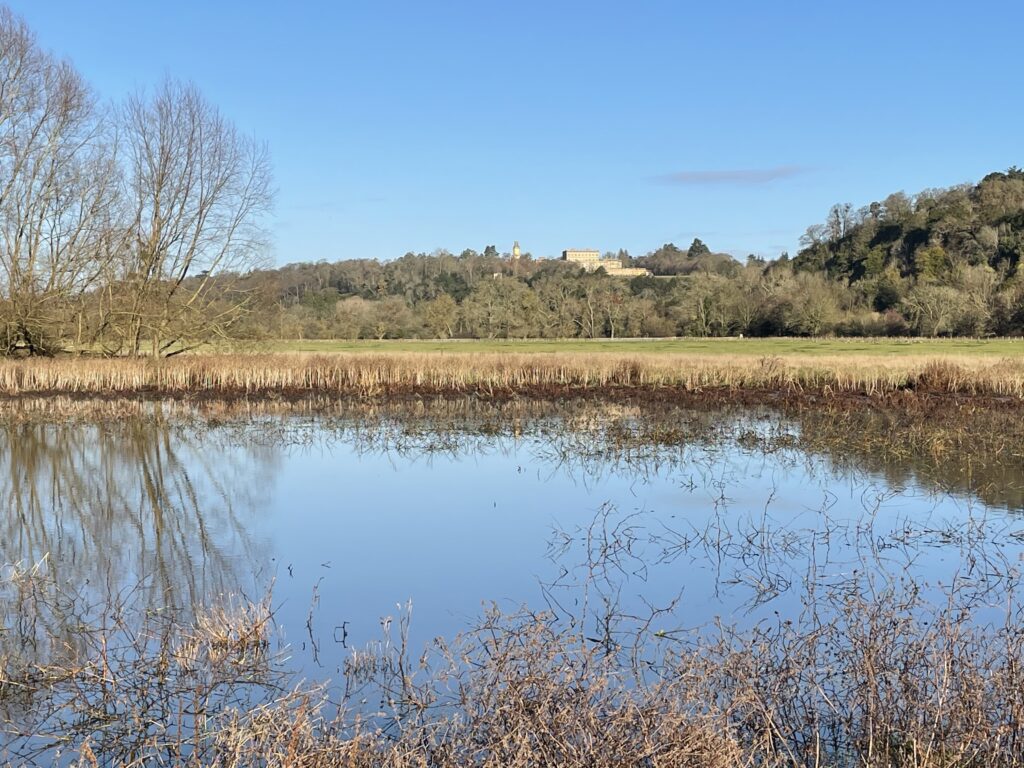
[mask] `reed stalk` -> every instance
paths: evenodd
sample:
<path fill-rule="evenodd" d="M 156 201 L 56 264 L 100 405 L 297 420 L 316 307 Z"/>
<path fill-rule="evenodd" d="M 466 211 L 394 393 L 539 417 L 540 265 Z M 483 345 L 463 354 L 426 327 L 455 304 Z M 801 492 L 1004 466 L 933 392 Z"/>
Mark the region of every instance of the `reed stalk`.
<path fill-rule="evenodd" d="M 879 397 L 904 392 L 1024 399 L 1024 361 L 1010 358 L 998 360 L 946 357 L 896 358 L 872 355 L 833 357 L 794 356 L 762 358 L 662 354 L 630 355 L 570 353 L 545 355 L 492 353 L 468 356 L 439 353 L 343 353 L 327 355 L 275 354 L 229 354 L 185 356 L 169 360 L 60 358 L 0 361 L 0 396 L 63 394 L 82 396 L 234 396 L 317 395 L 371 397 L 406 394 L 417 395 L 459 394 L 526 395 L 620 392 L 764 392 L 819 396 L 856 395 Z"/>

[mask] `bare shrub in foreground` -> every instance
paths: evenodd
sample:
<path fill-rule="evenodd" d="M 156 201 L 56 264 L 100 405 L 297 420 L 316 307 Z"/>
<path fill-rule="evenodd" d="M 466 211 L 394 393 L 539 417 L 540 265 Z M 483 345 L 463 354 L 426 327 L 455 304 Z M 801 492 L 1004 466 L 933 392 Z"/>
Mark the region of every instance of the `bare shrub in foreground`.
<path fill-rule="evenodd" d="M 1014 597 L 1001 610 L 952 584 L 943 605 L 928 604 L 913 585 L 896 583 L 875 587 L 871 579 L 839 583 L 808 599 L 804 614 L 741 630 L 724 625 L 698 630 L 647 631 L 626 615 L 608 619 L 643 644 L 639 655 L 590 635 L 590 622 L 570 624 L 546 614 L 489 612 L 474 629 L 449 643 L 439 639 L 419 657 L 410 653 L 406 613 L 381 642 L 350 657 L 343 700 L 331 701 L 325 688 L 296 686 L 273 651 L 268 606 L 241 601 L 211 610 L 187 627 L 157 615 L 132 616 L 130 601 L 99 610 L 54 584 L 40 568 L 7 574 L 4 597 L 21 618 L 2 635 L 3 725 L 9 759 L 19 764 L 51 764 L 57 750 L 77 755 L 80 765 L 281 766 L 662 766 L 897 766 L 905 768 L 1021 766 L 1024 731 L 1024 638 Z"/>

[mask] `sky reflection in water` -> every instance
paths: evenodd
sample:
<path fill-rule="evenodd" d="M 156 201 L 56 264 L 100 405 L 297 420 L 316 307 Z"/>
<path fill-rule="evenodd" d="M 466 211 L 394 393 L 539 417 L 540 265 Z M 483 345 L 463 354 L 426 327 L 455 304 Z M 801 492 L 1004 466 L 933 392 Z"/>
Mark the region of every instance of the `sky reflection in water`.
<path fill-rule="evenodd" d="M 184 611 L 233 593 L 257 598 L 272 585 L 278 625 L 309 675 L 335 675 L 348 650 L 381 637 L 380 620 L 411 600 L 413 647 L 466 628 L 491 600 L 510 610 L 522 604 L 572 614 L 580 611 L 580 584 L 608 531 L 623 543 L 601 588 L 631 610 L 680 600 L 673 621 L 694 627 L 720 618 L 743 625 L 800 611 L 807 578 L 826 586 L 865 576 L 873 589 L 903 578 L 934 585 L 958 576 L 995 605 L 1003 593 L 995 575 L 1014 571 L 1021 557 L 1024 526 L 1008 511 L 988 507 L 969 494 L 936 491 L 905 472 L 903 479 L 803 452 L 792 444 L 772 451 L 735 435 L 794 435 L 800 427 L 770 418 L 736 416 L 712 440 L 617 450 L 601 440 L 580 440 L 555 419 L 536 429 L 493 435 L 387 424 L 382 431 L 291 416 L 206 429 L 142 419 L 113 424 L 23 424 L 4 427 L 0 496 L 8 512 L 0 557 L 5 562 L 34 562 L 46 556 L 60 577 L 105 593 L 146 582 L 152 607 Z"/>

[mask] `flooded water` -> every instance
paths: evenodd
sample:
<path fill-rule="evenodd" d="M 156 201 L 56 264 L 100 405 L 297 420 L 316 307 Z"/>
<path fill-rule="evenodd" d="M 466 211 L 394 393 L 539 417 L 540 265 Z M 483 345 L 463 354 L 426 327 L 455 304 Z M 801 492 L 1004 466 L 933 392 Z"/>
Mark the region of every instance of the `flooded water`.
<path fill-rule="evenodd" d="M 522 414 L 443 408 L 407 414 L 235 414 L 210 418 L 153 407 L 132 414 L 83 419 L 13 419 L 0 429 L 0 504 L 4 508 L 0 561 L 28 565 L 43 562 L 60 581 L 78 586 L 98 602 L 141 594 L 149 610 L 188 615 L 198 607 L 239 596 L 257 600 L 270 593 L 277 630 L 305 677 L 338 679 L 346 658 L 411 610 L 412 646 L 455 635 L 477 620 L 488 605 L 549 611 L 561 619 L 586 623 L 596 607 L 657 616 L 665 625 L 695 627 L 722 622 L 742 627 L 807 610 L 809 589 L 877 590 L 909 580 L 922 590 L 955 586 L 985 605 L 1000 606 L 1024 556 L 1023 466 L 1013 451 L 967 457 L 910 434 L 899 451 L 878 451 L 871 432 L 892 426 L 792 417 L 764 411 L 708 413 L 668 409 L 654 417 L 638 409 L 588 406 Z"/>

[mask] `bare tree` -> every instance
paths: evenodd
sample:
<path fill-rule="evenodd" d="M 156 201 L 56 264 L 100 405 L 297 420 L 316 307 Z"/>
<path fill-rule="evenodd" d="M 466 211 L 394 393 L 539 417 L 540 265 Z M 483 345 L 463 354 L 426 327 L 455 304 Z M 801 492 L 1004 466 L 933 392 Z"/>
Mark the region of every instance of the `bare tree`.
<path fill-rule="evenodd" d="M 920 335 L 932 337 L 937 336 L 942 332 L 949 330 L 949 325 L 964 302 L 964 298 L 961 293 L 952 287 L 929 284 L 919 284 L 909 292 L 902 302 L 905 315 L 911 320 Z"/>
<path fill-rule="evenodd" d="M 117 189 L 114 147 L 105 134 L 106 121 L 87 85 L 69 63 L 58 60 L 40 49 L 33 34 L 19 17 L 0 6 L 0 324 L 0 352 L 9 353 L 22 348 L 31 353 L 49 353 L 72 334 L 71 324 L 82 319 L 78 299 L 95 285 L 107 253 Z"/>
<path fill-rule="evenodd" d="M 270 163 L 265 147 L 246 137 L 205 100 L 194 85 L 168 80 L 150 97 L 140 94 L 129 99 L 122 113 L 122 132 L 126 149 L 125 196 L 131 208 L 131 222 L 118 277 L 107 289 L 116 332 L 116 348 L 138 355 L 147 341 L 153 355 L 169 355 L 224 335 L 246 310 L 245 298 L 231 294 L 233 276 L 256 265 L 266 238 L 261 223 L 272 202 Z"/>
<path fill-rule="evenodd" d="M 846 237 L 853 226 L 856 222 L 856 218 L 851 203 L 835 204 L 830 210 L 827 218 L 826 229 L 828 235 L 829 241 L 834 243 Z"/>

